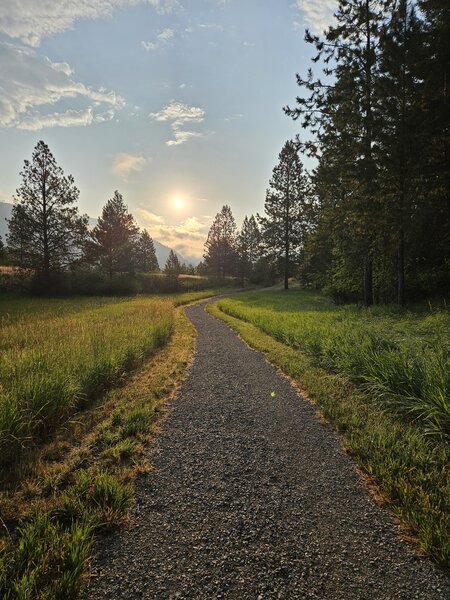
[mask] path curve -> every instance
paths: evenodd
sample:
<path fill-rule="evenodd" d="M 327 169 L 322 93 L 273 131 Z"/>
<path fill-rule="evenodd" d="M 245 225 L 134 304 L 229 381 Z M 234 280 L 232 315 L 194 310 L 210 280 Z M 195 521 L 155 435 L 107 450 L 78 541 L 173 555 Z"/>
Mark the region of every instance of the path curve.
<path fill-rule="evenodd" d="M 157 470 L 139 479 L 132 527 L 106 538 L 94 566 L 87 597 L 93 600 L 102 598 L 191 599 L 264 599 L 268 598 L 349 600 L 358 599 L 432 600 L 450 597 L 449 581 L 429 560 L 417 557 L 409 545 L 401 541 L 389 512 L 377 506 L 362 486 L 351 459 L 340 450 L 338 434 L 317 419 L 313 408 L 300 398 L 287 379 L 280 376 L 261 354 L 251 349 L 223 323 L 212 318 L 201 303 L 185 310 L 199 332 L 194 363 L 177 399 L 173 401 L 151 461 Z"/>

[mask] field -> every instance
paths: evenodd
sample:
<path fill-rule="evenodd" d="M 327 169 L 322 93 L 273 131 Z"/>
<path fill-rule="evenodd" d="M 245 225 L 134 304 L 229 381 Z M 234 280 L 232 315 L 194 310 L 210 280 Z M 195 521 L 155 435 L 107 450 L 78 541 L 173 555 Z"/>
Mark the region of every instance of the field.
<path fill-rule="evenodd" d="M 180 294 L 176 299 L 148 297 L 133 299 L 32 299 L 0 300 L 0 467 L 14 461 L 23 449 L 46 436 L 79 408 L 87 405 L 106 391 L 122 382 L 126 374 L 142 363 L 144 359 L 166 344 L 174 328 L 174 305 L 191 301 L 211 294 L 211 292 Z"/>
<path fill-rule="evenodd" d="M 369 477 L 369 486 L 379 499 L 389 504 L 400 517 L 408 536 L 413 533 L 422 551 L 443 564 L 449 564 L 450 554 L 448 512 L 449 484 L 448 473 L 449 451 L 449 390 L 450 386 L 449 343 L 450 320 L 447 307 L 417 306 L 402 311 L 393 307 L 377 307 L 369 309 L 354 307 L 337 307 L 321 295 L 293 289 L 288 292 L 278 291 L 253 292 L 223 299 L 207 308 L 212 314 L 224 320 L 253 347 L 266 353 L 269 360 L 294 379 L 302 391 L 343 435 L 342 443 Z"/>

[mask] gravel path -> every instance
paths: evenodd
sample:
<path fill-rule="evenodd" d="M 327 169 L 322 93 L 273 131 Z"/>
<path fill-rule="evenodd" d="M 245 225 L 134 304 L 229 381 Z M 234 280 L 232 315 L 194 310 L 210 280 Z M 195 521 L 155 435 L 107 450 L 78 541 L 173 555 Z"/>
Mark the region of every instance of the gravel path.
<path fill-rule="evenodd" d="M 201 599 L 356 599 L 441 599 L 450 597 L 448 579 L 427 560 L 416 557 L 409 545 L 401 541 L 389 513 L 377 506 L 362 486 L 350 458 L 340 450 L 338 434 L 317 419 L 313 408 L 298 396 L 294 388 L 266 362 L 263 355 L 250 349 L 223 323 L 206 314 L 203 304 L 185 309 L 199 332 L 194 365 L 165 423 L 152 459 L 156 471 L 139 479 L 132 527 L 105 538 L 95 563 L 87 597 L 91 599 L 178 598 Z"/>

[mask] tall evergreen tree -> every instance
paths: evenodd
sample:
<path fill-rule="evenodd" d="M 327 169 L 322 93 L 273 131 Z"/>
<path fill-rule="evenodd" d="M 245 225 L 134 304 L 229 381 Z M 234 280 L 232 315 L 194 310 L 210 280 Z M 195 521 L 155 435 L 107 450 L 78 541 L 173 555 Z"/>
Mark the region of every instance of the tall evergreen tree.
<path fill-rule="evenodd" d="M 305 39 L 314 45 L 317 51 L 313 61 L 324 61 L 324 76 L 333 78 L 331 84 L 314 78 L 310 68 L 306 81 L 297 75 L 298 84 L 310 95 L 306 98 L 298 96 L 296 108 L 285 107 L 285 112 L 295 119 L 301 117 L 303 126 L 313 132 L 315 139 L 306 144 L 310 151 L 322 156 L 326 145 L 341 146 L 340 156 L 343 162 L 340 175 L 346 178 L 346 188 L 352 179 L 355 183 L 352 190 L 353 221 L 359 221 L 354 230 L 354 253 L 362 258 L 364 301 L 367 306 L 373 303 L 373 274 L 374 238 L 376 231 L 376 219 L 379 212 L 378 197 L 377 166 L 373 152 L 378 124 L 376 112 L 376 77 L 380 31 L 384 22 L 384 13 L 392 0 L 340 0 L 336 14 L 336 25 L 329 27 L 324 40 L 307 32 Z"/>
<path fill-rule="evenodd" d="M 236 271 L 237 256 L 236 251 L 236 224 L 230 207 L 226 204 L 216 216 L 210 228 L 205 246 L 204 257 L 208 271 L 214 276 L 222 278 L 226 276 L 234 275 Z"/>
<path fill-rule="evenodd" d="M 250 278 L 254 267 L 261 254 L 261 233 L 257 221 L 253 215 L 249 218 L 245 216 L 241 229 L 237 237 L 236 245 L 239 262 L 239 268 L 241 276 L 243 280 Z"/>
<path fill-rule="evenodd" d="M 87 256 L 88 260 L 95 262 L 112 278 L 113 274 L 119 272 L 133 272 L 135 265 L 135 250 L 139 230 L 133 217 L 123 199 L 122 195 L 116 190 L 113 197 L 107 201 L 98 220 L 98 224 L 92 230 L 87 248 Z"/>
<path fill-rule="evenodd" d="M 140 234 L 136 242 L 135 253 L 136 268 L 145 273 L 159 271 L 159 267 L 153 240 L 147 230 L 143 230 Z"/>
<path fill-rule="evenodd" d="M 164 273 L 170 277 L 176 278 L 180 275 L 181 269 L 181 264 L 177 255 L 173 250 L 170 250 L 164 269 Z"/>
<path fill-rule="evenodd" d="M 266 217 L 259 217 L 262 239 L 266 253 L 277 258 L 284 257 L 284 288 L 288 290 L 291 263 L 297 258 L 304 231 L 306 227 L 307 207 L 309 200 L 309 191 L 308 178 L 304 171 L 299 156 L 298 145 L 292 141 L 287 141 L 279 155 L 279 163 L 273 168 L 273 173 L 266 196 L 265 207 Z"/>
<path fill-rule="evenodd" d="M 16 204 L 8 221 L 9 229 L 7 241 L 13 255 L 20 258 L 20 265 L 34 269 L 46 279 L 51 272 L 71 265 L 80 258 L 81 248 L 87 233 L 87 217 L 79 215 L 76 204 L 79 194 L 72 176 L 65 176 L 62 168 L 58 166 L 49 148 L 43 141 L 39 141 L 34 150 L 31 161 L 25 160 L 21 174 L 22 184 L 17 190 Z"/>
<path fill-rule="evenodd" d="M 381 36 L 380 58 L 380 71 L 378 79 L 378 107 L 381 123 L 378 148 L 380 170 L 381 191 L 385 201 L 383 208 L 384 221 L 388 235 L 393 238 L 396 257 L 397 300 L 400 305 L 405 304 L 405 271 L 408 252 L 412 242 L 412 225 L 415 218 L 416 208 L 422 199 L 418 191 L 425 140 L 424 132 L 421 127 L 421 111 L 419 107 L 419 66 L 421 59 L 423 38 L 421 24 L 416 16 L 414 6 L 410 0 L 400 0 L 395 6 Z M 389 255 L 389 247 L 383 247 L 382 253 Z"/>

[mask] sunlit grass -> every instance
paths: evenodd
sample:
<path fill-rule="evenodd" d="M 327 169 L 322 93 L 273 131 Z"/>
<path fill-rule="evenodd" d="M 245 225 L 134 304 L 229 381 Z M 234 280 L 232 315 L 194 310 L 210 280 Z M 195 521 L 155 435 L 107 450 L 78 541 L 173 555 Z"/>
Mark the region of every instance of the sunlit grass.
<path fill-rule="evenodd" d="M 169 299 L 140 298 L 126 301 L 84 300 L 30 301 L 30 313 L 26 312 L 26 304 L 19 302 L 20 307 L 11 302 L 10 311 L 4 310 L 0 326 L 0 461 L 4 464 L 15 459 L 22 448 L 51 431 L 75 410 L 113 386 L 121 383 L 127 373 L 141 363 L 144 358 L 166 343 L 173 330 L 174 306 Z M 6 308 L 4 301 L 1 308 Z"/>
<path fill-rule="evenodd" d="M 367 390 L 387 408 L 406 416 L 420 425 L 424 433 L 439 436 L 448 436 L 450 431 L 450 313 L 445 308 L 413 307 L 409 310 L 400 310 L 395 307 L 377 307 L 370 309 L 351 307 L 337 307 L 320 295 L 298 290 L 289 292 L 264 292 L 249 294 L 219 301 L 221 309 L 231 315 L 252 323 L 271 336 L 295 349 L 301 350 L 314 357 L 318 365 L 348 377 Z"/>

